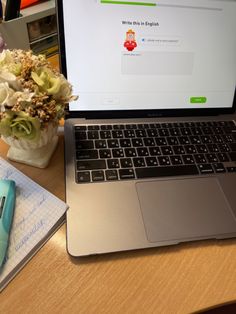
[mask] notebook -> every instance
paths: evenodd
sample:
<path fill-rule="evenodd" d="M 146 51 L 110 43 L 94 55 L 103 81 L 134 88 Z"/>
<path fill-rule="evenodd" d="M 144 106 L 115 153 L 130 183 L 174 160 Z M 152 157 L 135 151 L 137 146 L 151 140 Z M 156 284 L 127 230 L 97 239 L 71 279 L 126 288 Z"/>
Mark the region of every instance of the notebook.
<path fill-rule="evenodd" d="M 0 291 L 11 281 L 22 268 L 37 252 L 42 246 L 46 242 L 65 220 L 65 212 L 67 208 L 66 204 L 26 176 L 2 158 L 0 158 L 0 177 L 3 179 L 10 179 L 15 181 L 16 185 L 16 203 L 13 222 L 8 250 L 5 264 L 0 274 Z"/>
<path fill-rule="evenodd" d="M 236 237 L 236 199 L 235 195 L 236 177 L 235 94 L 236 70 L 236 0 L 130 0 L 124 1 L 102 0 L 57 0 L 57 6 L 62 70 L 72 84 L 79 99 L 71 104 L 65 125 L 66 197 L 70 208 L 67 212 L 67 249 L 72 256 L 79 256 L 170 245 L 190 241 Z"/>

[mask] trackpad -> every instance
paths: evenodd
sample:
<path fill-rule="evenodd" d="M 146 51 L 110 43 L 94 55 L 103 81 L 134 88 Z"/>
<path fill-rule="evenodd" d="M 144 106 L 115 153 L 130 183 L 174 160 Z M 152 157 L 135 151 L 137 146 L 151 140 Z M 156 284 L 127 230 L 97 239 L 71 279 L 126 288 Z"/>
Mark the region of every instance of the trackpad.
<path fill-rule="evenodd" d="M 213 238 L 226 233 L 236 232 L 236 222 L 229 205 L 225 199 L 225 195 L 217 178 L 196 178 L 169 180 L 165 180 L 145 182 L 138 182 L 136 186 L 145 227 L 148 240 L 152 242 L 174 240 L 183 240 L 198 238 Z"/>

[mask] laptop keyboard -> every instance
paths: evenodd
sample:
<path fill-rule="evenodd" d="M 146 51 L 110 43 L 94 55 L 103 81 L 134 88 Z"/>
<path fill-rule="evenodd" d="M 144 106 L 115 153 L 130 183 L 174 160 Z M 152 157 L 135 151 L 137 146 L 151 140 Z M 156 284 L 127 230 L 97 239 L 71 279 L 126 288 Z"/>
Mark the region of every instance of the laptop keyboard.
<path fill-rule="evenodd" d="M 122 180 L 138 179 L 171 176 L 209 174 L 229 172 L 236 172 L 236 124 L 232 121 L 211 121 L 207 122 L 158 123 L 132 124 L 80 125 L 74 126 L 76 158 L 76 183 L 87 183 Z"/>

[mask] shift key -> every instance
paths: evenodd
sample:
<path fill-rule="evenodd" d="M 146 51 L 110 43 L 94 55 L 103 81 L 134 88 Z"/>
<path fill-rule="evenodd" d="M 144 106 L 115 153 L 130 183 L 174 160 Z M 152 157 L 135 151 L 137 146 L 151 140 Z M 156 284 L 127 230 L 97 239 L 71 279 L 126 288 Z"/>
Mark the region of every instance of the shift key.
<path fill-rule="evenodd" d="M 101 159 L 99 160 L 81 160 L 77 161 L 77 170 L 89 170 L 100 169 L 104 169 L 106 168 L 106 164 L 105 160 L 101 160 Z"/>

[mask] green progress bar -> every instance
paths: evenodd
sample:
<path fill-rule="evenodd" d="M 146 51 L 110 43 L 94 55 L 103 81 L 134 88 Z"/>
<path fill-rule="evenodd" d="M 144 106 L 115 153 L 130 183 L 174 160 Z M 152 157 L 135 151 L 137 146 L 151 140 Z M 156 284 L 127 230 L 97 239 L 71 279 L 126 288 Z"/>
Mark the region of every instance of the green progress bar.
<path fill-rule="evenodd" d="M 116 4 L 129 5 L 133 5 L 148 6 L 156 6 L 156 3 L 152 3 L 140 2 L 136 2 L 122 1 L 106 0 L 101 0 L 101 3 L 106 4 Z"/>

